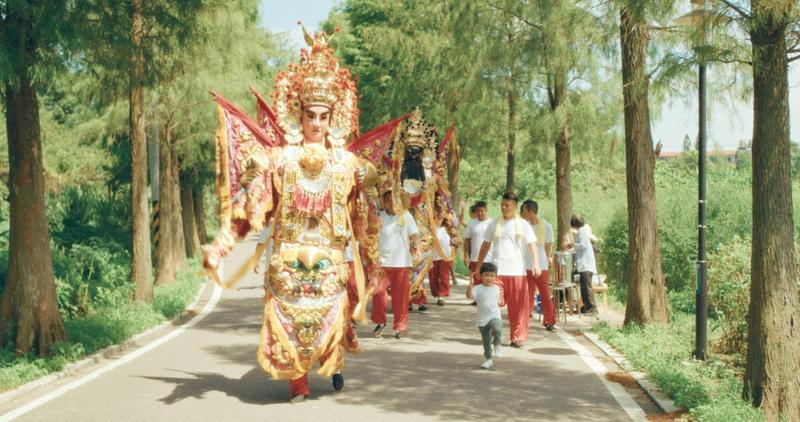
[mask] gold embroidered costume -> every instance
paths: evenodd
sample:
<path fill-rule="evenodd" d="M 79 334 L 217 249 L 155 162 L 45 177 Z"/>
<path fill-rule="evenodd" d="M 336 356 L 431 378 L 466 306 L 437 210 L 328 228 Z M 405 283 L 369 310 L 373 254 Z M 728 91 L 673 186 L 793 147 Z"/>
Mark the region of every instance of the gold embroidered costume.
<path fill-rule="evenodd" d="M 459 244 L 457 230 L 446 173 L 448 159 L 458 160 L 457 145 L 454 138 L 454 128 L 450 130 L 440 142 L 436 129 L 423 118 L 421 110 L 417 109 L 402 118 L 394 120 L 362 136 L 350 146 L 350 150 L 378 164 L 379 186 L 382 192 L 391 191 L 395 210 L 402 216 L 406 210 L 412 215 L 420 232 L 419 253 L 413 256 L 410 294 L 412 301 L 423 299 L 425 293 L 422 282 L 432 263 L 434 249 L 443 260 L 452 261 L 455 255 L 455 247 L 452 254 L 444 254 L 436 236 L 437 229 L 443 222 L 454 246 Z"/>
<path fill-rule="evenodd" d="M 265 278 L 264 317 L 257 359 L 266 372 L 276 379 L 295 379 L 307 373 L 315 362 L 320 361 L 319 374 L 328 376 L 342 370 L 344 350 L 356 351 L 358 346 L 350 321 L 347 292 L 348 267 L 343 255 L 346 245 L 351 243 L 357 264 L 362 258 L 365 264 L 356 266 L 359 302 L 356 313 L 362 316 L 366 298 L 362 268 L 366 267 L 370 278 L 379 276 L 376 170 L 372 164 L 344 149 L 347 140 L 358 133 L 358 110 L 355 84 L 348 70 L 340 68 L 324 33 L 305 36 L 310 48 L 301 50 L 301 60 L 275 78 L 274 113 L 258 95 L 258 125 L 218 95 L 219 113 L 217 136 L 217 182 L 221 214 L 220 231 L 213 243 L 206 247 L 204 265 L 224 287 L 230 287 L 244 271 L 225 284 L 216 273 L 221 259 L 230 252 L 236 240 L 269 224 L 272 228 L 273 251 Z M 308 143 L 301 130 L 301 112 L 310 105 L 323 105 L 331 111 L 330 127 L 323 143 Z"/>

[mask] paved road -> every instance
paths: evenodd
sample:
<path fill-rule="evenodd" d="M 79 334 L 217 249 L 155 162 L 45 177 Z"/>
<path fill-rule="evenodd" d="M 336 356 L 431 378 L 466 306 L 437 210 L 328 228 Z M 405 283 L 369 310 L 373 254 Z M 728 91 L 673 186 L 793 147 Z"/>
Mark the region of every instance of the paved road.
<path fill-rule="evenodd" d="M 141 340 L 142 345 L 166 335 L 174 336 L 151 350 L 137 349 L 120 354 L 122 358 L 106 359 L 75 374 L 25 394 L 22 398 L 0 405 L 0 421 L 11 415 L 22 421 L 118 421 L 187 420 L 197 421 L 260 420 L 291 420 L 361 421 L 477 420 L 618 421 L 642 418 L 642 410 L 635 405 L 622 387 L 604 380 L 595 371 L 601 366 L 578 337 L 566 332 L 549 333 L 536 323 L 525 349 L 504 348 L 504 355 L 491 371 L 478 368 L 483 360 L 479 334 L 473 325 L 474 309 L 463 299 L 463 283 L 445 307 L 433 306 L 427 314 L 411 313 L 408 339 L 371 338 L 371 326 L 358 327 L 364 353 L 346 356 L 345 389 L 337 394 L 330 386 L 330 380 L 313 374 L 310 379 L 313 398 L 301 404 L 291 405 L 286 381 L 270 381 L 255 361 L 261 317 L 261 277 L 253 275 L 242 282 L 236 290 L 225 291 L 217 303 L 210 287 L 197 306 L 211 311 L 176 329 L 173 325 Z M 233 269 L 254 247 L 254 241 L 239 243 L 226 266 Z M 627 390 L 637 401 L 642 402 L 635 391 Z M 508 342 L 508 327 L 506 323 L 504 344 Z M 629 407 L 628 413 L 620 403 Z"/>

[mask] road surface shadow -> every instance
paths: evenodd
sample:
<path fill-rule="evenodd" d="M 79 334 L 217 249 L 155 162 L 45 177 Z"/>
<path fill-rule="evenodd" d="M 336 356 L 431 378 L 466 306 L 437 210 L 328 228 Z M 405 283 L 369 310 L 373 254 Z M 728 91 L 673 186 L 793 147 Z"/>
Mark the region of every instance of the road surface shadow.
<path fill-rule="evenodd" d="M 284 404 L 291 398 L 287 380 L 271 380 L 258 365 L 240 378 L 230 378 L 218 373 L 176 371 L 182 376 L 168 377 L 144 376 L 142 378 L 176 385 L 174 386 L 172 393 L 158 400 L 166 404 L 174 404 L 188 398 L 203 399 L 211 392 L 220 392 L 237 399 L 244 403 L 265 405 L 278 404 Z M 315 374 L 309 374 L 309 386 L 315 399 L 337 393 L 333 390 L 330 379 L 325 379 Z"/>

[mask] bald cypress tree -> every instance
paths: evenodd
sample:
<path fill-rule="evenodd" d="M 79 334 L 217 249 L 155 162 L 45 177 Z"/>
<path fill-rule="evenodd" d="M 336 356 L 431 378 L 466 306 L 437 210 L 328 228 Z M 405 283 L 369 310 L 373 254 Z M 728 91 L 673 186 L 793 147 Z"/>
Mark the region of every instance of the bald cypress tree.
<path fill-rule="evenodd" d="M 129 103 L 129 139 L 131 143 L 131 199 L 133 238 L 132 245 L 132 280 L 137 300 L 149 302 L 153 300 L 152 251 L 150 232 L 150 217 L 147 190 L 147 173 L 146 118 L 148 114 L 145 102 L 147 88 L 155 86 L 179 65 L 173 54 L 177 46 L 198 42 L 202 37 L 202 28 L 198 23 L 199 11 L 215 2 L 192 0 L 176 2 L 164 0 L 151 1 L 131 0 L 112 2 L 101 0 L 86 0 L 75 4 L 76 14 L 85 17 L 80 21 L 82 58 L 90 69 L 99 76 L 98 81 L 112 98 L 123 92 Z"/>
<path fill-rule="evenodd" d="M 63 60 L 57 53 L 57 47 L 67 25 L 67 10 L 62 2 L 10 1 L 0 3 L 0 91 L 4 102 L 10 164 L 9 185 L 10 218 L 8 274 L 0 306 L 0 348 L 12 343 L 18 353 L 35 352 L 42 356 L 51 353 L 51 345 L 67 340 L 57 303 L 44 196 L 45 187 L 39 114 L 38 84 L 46 80 L 44 76 Z"/>
<path fill-rule="evenodd" d="M 655 182 L 654 178 L 655 156 L 651 132 L 648 94 L 650 82 L 646 66 L 648 44 L 650 35 L 647 14 L 651 5 L 646 2 L 636 0 L 620 1 L 620 31 L 626 155 L 626 177 L 628 212 L 628 248 L 630 259 L 628 277 L 628 295 L 625 316 L 625 324 L 642 324 L 667 321 L 668 313 L 661 254 L 657 227 Z"/>
<path fill-rule="evenodd" d="M 753 217 L 751 263 L 751 276 L 747 356 L 744 376 L 743 397 L 753 405 L 762 408 L 767 420 L 800 420 L 800 310 L 798 306 L 798 290 L 792 210 L 791 152 L 789 135 L 788 74 L 789 61 L 800 59 L 800 40 L 790 30 L 797 31 L 800 26 L 799 6 L 795 0 L 752 0 L 748 11 L 740 2 L 726 1 L 727 6 L 736 14 L 750 36 L 752 57 L 754 118 L 752 146 L 753 172 L 752 187 Z"/>

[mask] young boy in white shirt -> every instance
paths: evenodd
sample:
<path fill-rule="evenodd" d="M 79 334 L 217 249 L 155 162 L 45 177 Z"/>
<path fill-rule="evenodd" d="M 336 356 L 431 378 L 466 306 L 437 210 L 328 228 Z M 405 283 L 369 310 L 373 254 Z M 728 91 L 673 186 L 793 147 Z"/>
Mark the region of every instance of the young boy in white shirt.
<path fill-rule="evenodd" d="M 493 365 L 492 357 L 501 357 L 500 346 L 502 331 L 502 322 L 500 310 L 500 291 L 498 287 L 495 283 L 497 276 L 497 267 L 491 263 L 484 263 L 480 269 L 480 278 L 482 283 L 473 288 L 474 299 L 477 304 L 477 325 L 480 332 L 483 346 L 485 361 L 480 367 L 484 369 L 490 369 Z"/>

